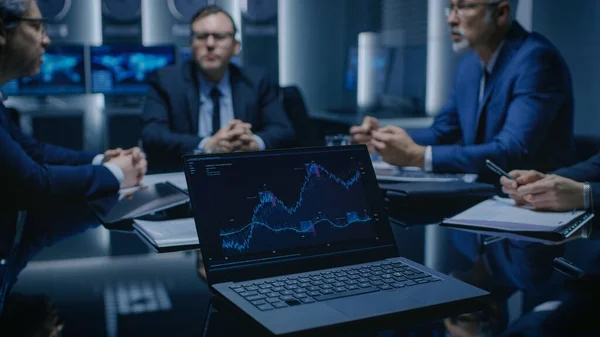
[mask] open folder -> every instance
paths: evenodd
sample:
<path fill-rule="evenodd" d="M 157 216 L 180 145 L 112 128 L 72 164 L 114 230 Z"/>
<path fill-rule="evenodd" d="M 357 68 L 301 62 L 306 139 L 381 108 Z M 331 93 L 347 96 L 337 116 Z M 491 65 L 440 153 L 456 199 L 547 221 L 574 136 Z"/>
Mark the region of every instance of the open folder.
<path fill-rule="evenodd" d="M 526 206 L 517 206 L 513 200 L 495 197 L 484 201 L 450 218 L 443 220 L 442 226 L 450 227 L 512 238 L 522 237 L 522 239 L 530 238 L 535 241 L 549 241 L 558 242 L 566 240 L 580 229 L 593 218 L 594 214 L 583 211 L 555 212 L 546 212 L 536 211 Z"/>

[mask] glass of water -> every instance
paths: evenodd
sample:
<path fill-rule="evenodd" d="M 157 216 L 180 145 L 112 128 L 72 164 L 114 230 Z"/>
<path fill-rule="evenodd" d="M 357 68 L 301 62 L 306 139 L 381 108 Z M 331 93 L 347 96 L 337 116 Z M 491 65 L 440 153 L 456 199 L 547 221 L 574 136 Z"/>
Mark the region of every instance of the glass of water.
<path fill-rule="evenodd" d="M 341 134 L 338 134 L 334 135 L 326 135 L 325 140 L 326 146 L 342 146 L 351 145 L 352 143 L 352 139 L 350 135 Z"/>

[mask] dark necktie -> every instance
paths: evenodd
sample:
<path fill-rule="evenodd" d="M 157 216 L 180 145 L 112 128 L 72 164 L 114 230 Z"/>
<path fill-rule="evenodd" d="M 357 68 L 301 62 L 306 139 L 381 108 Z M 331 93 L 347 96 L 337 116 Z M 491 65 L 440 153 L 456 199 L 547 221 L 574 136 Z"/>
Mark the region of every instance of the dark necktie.
<path fill-rule="evenodd" d="M 210 96 L 212 100 L 213 106 L 212 127 L 212 134 L 214 135 L 220 128 L 220 102 L 219 98 L 221 94 L 218 88 L 217 87 L 213 87 L 213 88 L 210 92 Z"/>
<path fill-rule="evenodd" d="M 485 139 L 485 133 L 487 113 L 487 109 L 482 109 L 479 117 L 479 121 L 476 132 L 475 144 L 480 144 L 484 143 Z M 484 66 L 482 69 L 482 78 L 480 87 L 479 104 L 480 105 L 484 104 L 483 98 L 488 84 L 489 78 L 489 73 Z"/>

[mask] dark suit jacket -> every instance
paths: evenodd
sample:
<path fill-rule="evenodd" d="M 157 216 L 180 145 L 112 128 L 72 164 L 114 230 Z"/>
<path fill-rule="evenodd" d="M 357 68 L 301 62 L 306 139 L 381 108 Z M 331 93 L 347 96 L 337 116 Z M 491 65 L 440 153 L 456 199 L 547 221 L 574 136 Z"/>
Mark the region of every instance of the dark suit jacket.
<path fill-rule="evenodd" d="M 600 256 L 596 256 L 585 269 L 586 275 L 581 279 L 567 279 L 564 289 L 554 296 L 554 300 L 558 300 L 563 303 L 555 310 L 538 312 L 531 312 L 524 315 L 511 325 L 501 337 L 577 337 L 600 336 L 600 327 L 596 308 L 600 302 L 600 291 L 597 290 L 600 283 Z"/>
<path fill-rule="evenodd" d="M 527 32 L 515 21 L 506 37 L 492 73 L 486 84 L 482 101 L 478 103 L 482 65 L 477 53 L 472 52 L 465 56 L 457 69 L 453 89 L 449 101 L 430 128 L 411 132 L 415 142 L 432 146 L 433 166 L 434 171 L 479 173 L 481 180 L 497 183 L 499 179 L 485 167 L 485 159 L 489 159 L 507 170 L 527 168 L 545 172 L 573 164 L 574 157 L 573 118 L 573 95 L 570 73 L 558 50 L 545 38 L 539 34 Z M 534 289 L 549 278 L 553 271 L 551 258 L 562 254 L 563 248 L 521 241 L 505 240 L 486 247 L 487 265 L 496 281 L 502 286 L 520 289 Z M 479 247 L 476 235 L 462 231 L 453 231 L 453 241 L 458 249 L 471 260 L 475 260 Z"/>
<path fill-rule="evenodd" d="M 592 195 L 594 203 L 594 208 L 596 211 L 600 210 L 600 152 L 594 156 L 583 162 L 574 165 L 570 167 L 560 169 L 553 172 L 558 175 L 581 182 L 589 182 L 592 189 Z"/>
<path fill-rule="evenodd" d="M 0 255 L 6 254 L 10 250 L 15 229 L 17 210 L 34 211 L 66 203 L 98 197 L 117 192 L 119 188 L 119 182 L 109 170 L 103 166 L 90 164 L 96 153 L 77 151 L 38 142 L 34 139 L 24 134 L 8 119 L 4 106 L 0 104 L 0 173 L 1 189 L 6 199 L 0 204 Z"/>
<path fill-rule="evenodd" d="M 508 171 L 521 168 L 532 168 L 544 172 L 573 164 L 573 95 L 570 73 L 558 50 L 544 37 L 536 33 L 528 33 L 515 21 L 506 37 L 504 46 L 500 51 L 492 73 L 487 81 L 482 100 L 479 104 L 480 81 L 482 74 L 481 60 L 474 51 L 467 54 L 457 68 L 452 92 L 448 102 L 430 128 L 408 132 L 416 142 L 422 145 L 432 145 L 433 170 L 440 172 L 465 172 L 478 173 L 483 178 L 497 183 L 497 178 L 486 168 L 485 160 L 489 159 Z M 478 140 L 478 132 L 482 135 Z"/>
<path fill-rule="evenodd" d="M 172 65 L 159 70 L 149 78 L 149 88 L 142 114 L 142 139 L 144 150 L 148 156 L 149 168 L 153 171 L 181 171 L 181 155 L 193 152 L 202 140 L 198 135 L 199 112 L 200 102 L 199 96 L 198 69 L 193 60 L 180 65 Z M 278 148 L 286 146 L 294 140 L 294 132 L 279 100 L 276 88 L 269 80 L 265 73 L 257 69 L 251 68 L 242 69 L 234 65 L 230 65 L 231 83 L 235 118 L 252 124 L 252 131 L 264 141 L 266 148 Z"/>

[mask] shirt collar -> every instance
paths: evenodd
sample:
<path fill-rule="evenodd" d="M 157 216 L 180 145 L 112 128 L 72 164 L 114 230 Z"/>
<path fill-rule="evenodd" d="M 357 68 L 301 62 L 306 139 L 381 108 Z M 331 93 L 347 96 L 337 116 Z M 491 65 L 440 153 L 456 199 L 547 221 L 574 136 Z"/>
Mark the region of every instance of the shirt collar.
<path fill-rule="evenodd" d="M 207 79 L 203 73 L 199 71 L 198 76 L 199 83 L 202 96 L 208 97 L 210 96 L 210 92 L 215 85 L 219 89 L 221 96 L 227 97 L 231 97 L 231 91 L 230 76 L 229 69 L 227 69 L 225 74 L 219 83 L 215 84 L 215 83 Z"/>
<path fill-rule="evenodd" d="M 485 68 L 490 75 L 492 73 L 497 61 L 499 54 L 503 47 L 505 43 L 504 39 L 498 46 L 492 55 L 490 59 L 487 64 L 482 63 L 481 61 L 482 67 L 486 67 Z"/>

